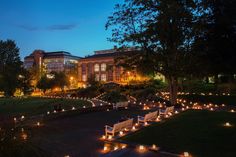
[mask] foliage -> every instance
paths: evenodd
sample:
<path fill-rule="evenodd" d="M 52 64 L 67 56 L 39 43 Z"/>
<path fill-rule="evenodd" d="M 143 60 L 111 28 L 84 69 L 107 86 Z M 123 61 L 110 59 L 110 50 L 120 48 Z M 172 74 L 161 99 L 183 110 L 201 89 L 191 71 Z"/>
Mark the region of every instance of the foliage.
<path fill-rule="evenodd" d="M 51 89 L 55 87 L 60 87 L 63 92 L 64 88 L 64 87 L 69 85 L 69 81 L 67 77 L 64 72 L 51 72 L 50 75 L 54 76 L 51 78 L 47 77 L 47 75 L 43 75 L 40 79 L 37 84 L 37 88 L 42 89 L 45 94 L 46 90 Z"/>
<path fill-rule="evenodd" d="M 18 85 L 18 77 L 20 73 L 21 69 L 22 62 L 20 61 L 19 50 L 14 41 L 10 40 L 4 41 L 0 40 L 0 90 L 3 91 L 4 91 L 5 96 L 13 96 L 14 93 Z"/>
<path fill-rule="evenodd" d="M 84 97 L 83 98 L 85 97 L 88 98 L 92 98 L 97 96 L 97 95 L 101 94 L 98 87 L 96 86 L 90 86 L 86 88 L 83 88 L 79 89 L 78 93 L 76 94 L 80 97 Z"/>
<path fill-rule="evenodd" d="M 202 22 L 200 26 L 196 28 L 200 33 L 197 34 L 196 39 L 196 46 L 199 53 L 203 53 L 202 57 L 202 61 L 205 61 L 206 65 L 205 66 L 205 70 L 207 70 L 209 74 L 215 75 L 220 74 L 235 74 L 236 71 L 234 67 L 236 66 L 236 53 L 235 55 L 236 47 L 236 16 L 235 18 L 236 10 L 235 11 L 236 4 L 236 0 L 229 0 L 225 1 L 219 0 L 204 0 L 200 1 L 200 5 L 199 10 L 201 10 L 202 16 L 199 17 Z"/>
<path fill-rule="evenodd" d="M 113 33 L 111 40 L 122 45 L 132 45 L 140 48 L 141 52 L 129 56 L 121 60 L 131 67 L 135 67 L 144 73 L 151 73 L 159 72 L 165 75 L 168 81 L 170 86 L 171 100 L 172 104 L 176 104 L 176 101 L 178 78 L 191 73 L 194 72 L 194 68 L 197 66 L 196 57 L 197 56 L 194 52 L 192 47 L 194 42 L 194 34 L 195 16 L 197 15 L 196 4 L 193 0 L 188 1 L 184 0 L 177 1 L 169 0 L 160 0 L 156 1 L 150 0 L 143 0 L 139 1 L 135 0 L 126 0 L 124 4 L 116 4 L 115 11 L 109 18 L 106 27 L 111 28 Z"/>
<path fill-rule="evenodd" d="M 143 101 L 147 99 L 151 99 L 150 100 L 155 98 L 156 97 L 155 95 L 157 91 L 155 88 L 149 87 L 148 88 L 137 90 L 132 92 L 131 95 L 138 99 L 139 101 Z"/>
<path fill-rule="evenodd" d="M 87 82 L 88 82 L 89 86 L 95 86 L 99 87 L 100 85 L 99 81 L 96 81 L 95 76 L 96 75 L 90 75 Z"/>
<path fill-rule="evenodd" d="M 106 93 L 106 94 L 102 96 L 102 100 L 107 101 L 113 103 L 121 102 L 126 101 L 127 101 L 127 99 L 125 95 L 123 95 L 118 91 L 112 91 L 108 93 Z"/>
<path fill-rule="evenodd" d="M 37 83 L 37 88 L 42 89 L 45 94 L 46 90 L 51 89 L 53 86 L 53 80 L 48 78 L 46 75 L 43 75 Z"/>
<path fill-rule="evenodd" d="M 64 72 L 59 72 L 57 73 L 55 72 L 51 73 L 55 76 L 54 77 L 52 80 L 53 83 L 52 83 L 54 87 L 56 86 L 57 88 L 57 86 L 61 88 L 63 91 L 64 89 L 64 87 L 69 85 L 69 77 L 68 79 Z"/>
<path fill-rule="evenodd" d="M 33 90 L 32 88 L 33 88 L 31 84 L 33 79 L 33 74 L 29 71 L 25 69 L 22 68 L 19 76 L 18 77 L 19 82 L 18 84 L 19 88 L 23 91 L 24 95 L 29 95 L 31 94 Z"/>

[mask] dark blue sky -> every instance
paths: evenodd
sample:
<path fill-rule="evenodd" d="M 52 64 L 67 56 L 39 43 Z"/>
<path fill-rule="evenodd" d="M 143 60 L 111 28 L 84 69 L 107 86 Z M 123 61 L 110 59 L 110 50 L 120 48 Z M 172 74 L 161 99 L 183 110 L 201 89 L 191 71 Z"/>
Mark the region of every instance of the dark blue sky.
<path fill-rule="evenodd" d="M 114 44 L 107 41 L 107 37 L 110 37 L 110 31 L 105 31 L 105 25 L 107 18 L 112 13 L 115 4 L 124 1 L 122 0 L 0 0 L 0 40 L 11 39 L 15 40 L 20 49 L 21 57 L 24 57 L 36 49 L 41 49 L 47 51 L 57 51 L 62 50 L 70 52 L 75 55 L 82 56 L 92 54 L 94 50 L 107 49 L 112 48 Z"/>

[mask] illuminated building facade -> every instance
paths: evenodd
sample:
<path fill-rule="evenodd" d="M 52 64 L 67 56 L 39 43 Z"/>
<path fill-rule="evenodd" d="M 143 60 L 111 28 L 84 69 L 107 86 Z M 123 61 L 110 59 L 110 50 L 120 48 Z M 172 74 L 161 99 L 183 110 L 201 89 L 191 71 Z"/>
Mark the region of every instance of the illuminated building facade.
<path fill-rule="evenodd" d="M 78 74 L 78 62 L 80 58 L 81 57 L 74 56 L 72 55 L 68 52 L 63 51 L 51 52 L 47 52 L 40 50 L 35 50 L 34 52 L 24 58 L 24 66 L 26 69 L 35 68 L 39 77 L 44 73 L 44 74 L 48 74 L 51 72 L 64 72 L 69 76 L 75 78 L 77 78 Z"/>
<path fill-rule="evenodd" d="M 127 53 L 136 53 L 138 52 L 131 48 L 123 51 L 119 51 L 116 48 L 108 50 L 95 51 L 94 55 L 88 56 L 79 60 L 78 73 L 79 74 L 78 79 L 80 83 L 85 84 L 93 76 L 96 81 L 107 82 L 113 82 L 121 84 L 127 84 L 130 80 L 136 81 L 140 81 L 147 78 L 145 78 L 140 76 L 135 72 L 137 71 L 126 71 L 123 67 L 115 65 L 115 58 L 116 58 Z"/>

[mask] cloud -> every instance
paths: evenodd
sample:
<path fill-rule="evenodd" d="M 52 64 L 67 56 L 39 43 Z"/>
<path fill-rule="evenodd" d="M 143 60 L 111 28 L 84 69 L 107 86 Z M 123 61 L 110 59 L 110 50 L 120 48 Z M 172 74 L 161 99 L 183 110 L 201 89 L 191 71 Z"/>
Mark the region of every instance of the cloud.
<path fill-rule="evenodd" d="M 46 28 L 49 30 L 71 30 L 77 27 L 77 25 L 75 24 L 64 24 L 60 25 L 53 25 Z"/>
<path fill-rule="evenodd" d="M 43 30 L 50 31 L 57 31 L 70 30 L 75 29 L 77 26 L 77 24 L 56 24 L 58 25 L 53 25 L 45 27 L 40 27 L 28 25 L 15 25 L 18 27 L 25 30 L 30 31 L 39 31 Z"/>
<path fill-rule="evenodd" d="M 40 28 L 35 26 L 23 25 L 17 25 L 17 27 L 21 28 L 28 31 L 36 31 L 40 30 Z"/>

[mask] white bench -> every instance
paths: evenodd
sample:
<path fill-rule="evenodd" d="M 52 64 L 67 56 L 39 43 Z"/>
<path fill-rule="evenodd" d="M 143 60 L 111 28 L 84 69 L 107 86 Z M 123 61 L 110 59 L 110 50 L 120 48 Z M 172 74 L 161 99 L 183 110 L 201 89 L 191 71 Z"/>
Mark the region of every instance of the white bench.
<path fill-rule="evenodd" d="M 147 114 L 146 113 L 144 117 L 140 116 L 138 116 L 138 123 L 144 123 L 148 121 L 156 120 L 156 119 L 158 115 L 157 116 L 158 112 L 159 111 L 154 111 L 156 112 L 151 112 Z"/>
<path fill-rule="evenodd" d="M 115 136 L 115 133 L 122 131 L 126 129 L 131 129 L 133 125 L 133 119 L 130 119 L 114 124 L 113 127 L 106 125 L 105 128 L 105 135 L 107 138 L 108 134 L 112 134 L 112 136 Z"/>
<path fill-rule="evenodd" d="M 128 107 L 128 102 L 117 102 L 117 103 L 113 105 L 113 109 L 117 109 L 122 107 L 123 108 Z"/>
<path fill-rule="evenodd" d="M 172 107 L 167 107 L 165 110 L 159 109 L 159 115 L 165 115 L 169 113 L 173 113 L 174 111 L 174 106 L 170 106 Z"/>

